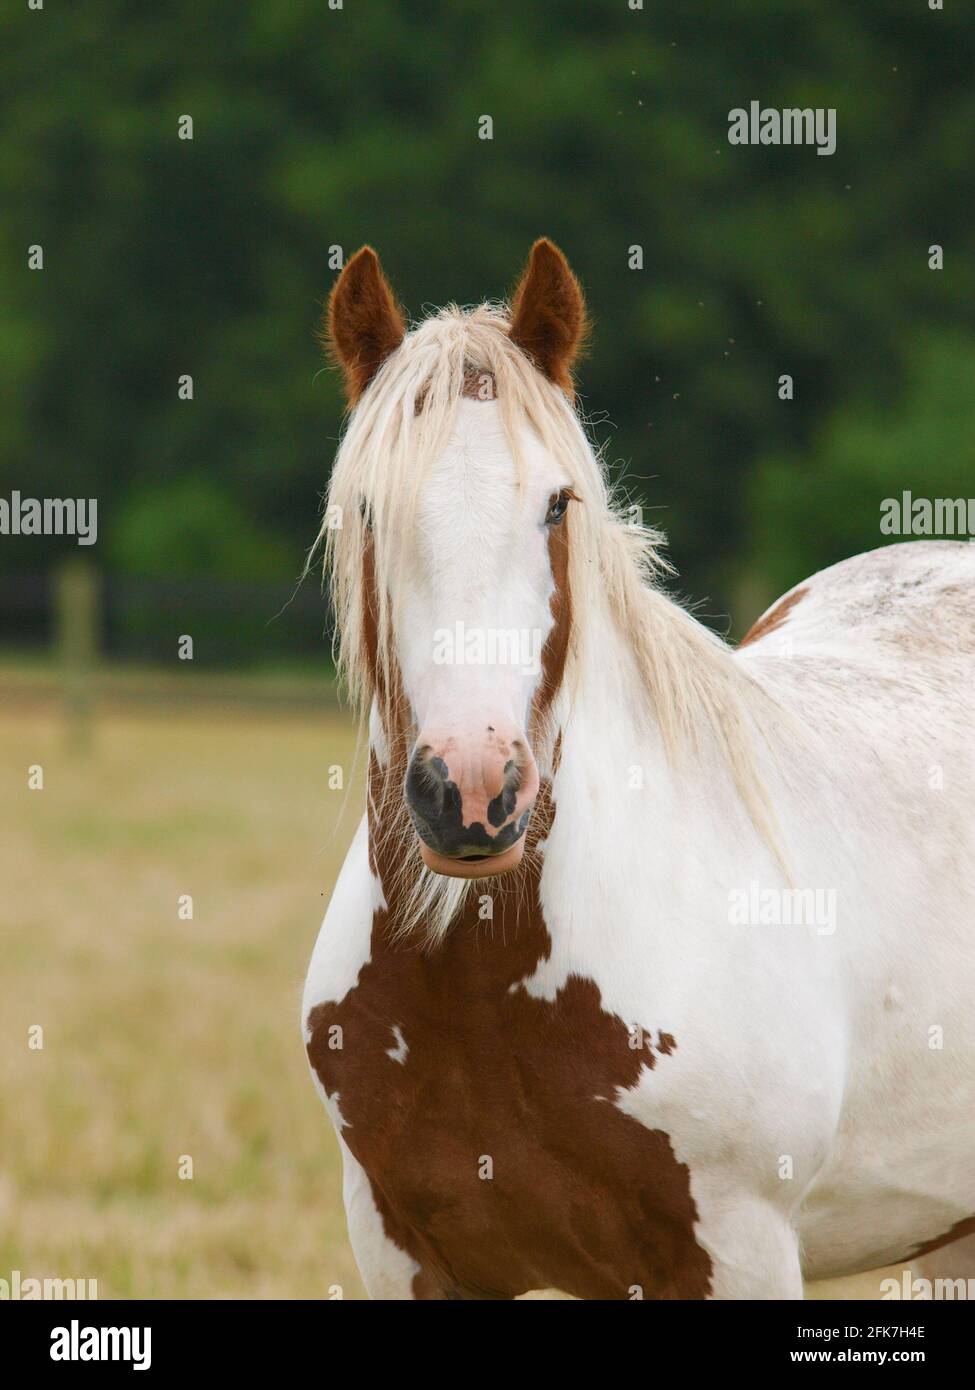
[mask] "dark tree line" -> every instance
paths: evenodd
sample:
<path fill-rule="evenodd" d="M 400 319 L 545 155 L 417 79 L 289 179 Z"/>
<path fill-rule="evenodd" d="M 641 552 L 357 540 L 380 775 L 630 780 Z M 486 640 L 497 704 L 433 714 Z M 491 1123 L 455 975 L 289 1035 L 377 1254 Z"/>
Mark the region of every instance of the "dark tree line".
<path fill-rule="evenodd" d="M 624 461 L 634 494 L 669 533 L 683 588 L 719 626 L 734 608 L 738 631 L 757 605 L 812 569 L 879 542 L 879 501 L 905 487 L 940 495 L 975 491 L 975 285 L 971 164 L 975 138 L 975 25 L 960 4 L 771 0 L 630 8 L 626 0 L 560 0 L 545 4 L 372 0 L 172 0 L 164 6 L 103 0 L 68 7 L 49 0 L 41 11 L 7 5 L 0 21 L 0 353 L 4 398 L 0 461 L 4 489 L 100 497 L 100 563 L 123 574 L 291 580 L 311 539 L 342 412 L 337 381 L 322 369 L 313 329 L 332 277 L 327 248 L 376 244 L 407 309 L 497 296 L 510 286 L 533 238 L 544 232 L 563 244 L 588 292 L 596 329 L 581 392 L 611 459 Z M 729 145 L 728 112 L 755 99 L 774 107 L 835 107 L 837 150 Z M 53 562 L 67 544 L 0 540 L 0 568 L 15 572 Z M 27 270 L 30 245 L 43 246 L 44 270 Z M 944 246 L 944 269 L 929 269 L 930 245 Z M 193 116 L 193 140 L 178 138 L 180 116 Z M 478 139 L 480 116 L 493 117 L 493 140 Z M 193 400 L 178 398 L 182 375 L 193 376 Z M 793 377 L 794 399 L 780 399 L 781 375 Z"/>

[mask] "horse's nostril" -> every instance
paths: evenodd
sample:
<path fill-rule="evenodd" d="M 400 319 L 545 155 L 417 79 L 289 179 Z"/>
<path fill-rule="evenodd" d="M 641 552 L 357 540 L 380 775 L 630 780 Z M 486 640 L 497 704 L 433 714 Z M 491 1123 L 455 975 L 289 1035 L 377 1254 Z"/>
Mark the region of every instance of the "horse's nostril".
<path fill-rule="evenodd" d="M 521 783 L 521 773 L 516 762 L 510 759 L 505 766 L 502 790 L 489 804 L 487 813 L 490 824 L 496 828 L 500 827 L 514 812 L 517 802 L 517 796 Z"/>
<path fill-rule="evenodd" d="M 433 821 L 441 815 L 444 806 L 446 767 L 440 758 L 426 758 L 415 753 L 410 762 L 406 778 L 405 793 L 408 804 L 419 814 Z"/>

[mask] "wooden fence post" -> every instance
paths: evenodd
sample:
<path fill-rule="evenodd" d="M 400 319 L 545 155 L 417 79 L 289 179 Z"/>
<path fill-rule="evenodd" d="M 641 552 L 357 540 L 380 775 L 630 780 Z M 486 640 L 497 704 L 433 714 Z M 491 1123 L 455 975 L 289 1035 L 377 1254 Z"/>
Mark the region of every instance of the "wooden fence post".
<path fill-rule="evenodd" d="M 70 557 L 58 570 L 56 584 L 56 640 L 60 662 L 69 748 L 82 752 L 89 747 L 91 740 L 92 714 L 95 695 L 94 681 L 100 643 L 99 622 L 99 577 L 93 566 L 80 557 Z"/>

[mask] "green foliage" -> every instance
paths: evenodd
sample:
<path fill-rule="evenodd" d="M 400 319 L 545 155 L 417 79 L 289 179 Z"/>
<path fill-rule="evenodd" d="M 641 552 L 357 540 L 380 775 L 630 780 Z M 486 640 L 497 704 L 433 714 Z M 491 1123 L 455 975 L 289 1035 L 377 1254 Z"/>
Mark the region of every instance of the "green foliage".
<path fill-rule="evenodd" d="M 919 343 L 912 350 L 908 388 L 902 402 L 864 412 L 845 404 L 825 423 L 803 458 L 785 454 L 761 460 L 749 487 L 752 564 L 770 599 L 817 570 L 849 556 L 891 542 L 880 530 L 881 504 L 885 498 L 900 498 L 905 490 L 924 498 L 967 498 L 975 491 L 975 345 L 971 339 L 948 338 Z"/>
<path fill-rule="evenodd" d="M 295 572 L 312 537 L 342 414 L 337 383 L 322 367 L 312 333 L 331 280 L 327 248 L 375 243 L 408 310 L 498 296 L 511 284 L 533 238 L 544 232 L 562 243 L 586 286 L 597 327 L 582 394 L 642 498 L 671 536 L 683 587 L 720 619 L 745 568 L 777 583 L 803 561 L 841 553 L 872 529 L 879 499 L 858 463 L 857 437 L 875 441 L 876 489 L 891 490 L 877 430 L 915 376 L 915 342 L 972 360 L 974 285 L 970 159 L 975 125 L 972 23 L 961 5 L 774 1 L 629 7 L 625 0 L 564 0 L 536 6 L 468 0 L 347 0 L 340 11 L 319 0 L 172 0 L 165 5 L 89 0 L 85 5 L 7 6 L 0 21 L 0 301 L 0 359 L 6 399 L 0 449 L 2 487 L 98 496 L 107 552 L 116 566 L 236 574 Z M 829 159 L 808 148 L 730 147 L 727 112 L 755 98 L 768 105 L 836 105 L 839 147 Z M 44 245 L 44 272 L 26 271 L 26 247 Z M 795 401 L 777 400 L 780 373 L 796 377 Z M 945 270 L 928 270 L 927 246 L 945 245 Z M 494 116 L 494 140 L 477 139 L 479 115 Z M 194 116 L 194 140 L 176 139 L 181 114 Z M 194 400 L 177 399 L 180 374 L 193 374 Z M 628 247 L 642 245 L 646 269 L 628 270 Z M 0 566 L 22 566 L 25 555 L 4 547 Z M 929 486 L 947 489 L 932 460 Z M 188 525 L 197 496 L 202 525 Z"/>
<path fill-rule="evenodd" d="M 110 558 L 118 572 L 147 578 L 206 578 L 248 580 L 274 580 L 290 574 L 295 566 L 286 546 L 278 539 L 267 536 L 230 491 L 207 478 L 185 477 L 166 485 L 148 485 L 144 490 L 130 492 L 118 512 L 111 535 Z"/>

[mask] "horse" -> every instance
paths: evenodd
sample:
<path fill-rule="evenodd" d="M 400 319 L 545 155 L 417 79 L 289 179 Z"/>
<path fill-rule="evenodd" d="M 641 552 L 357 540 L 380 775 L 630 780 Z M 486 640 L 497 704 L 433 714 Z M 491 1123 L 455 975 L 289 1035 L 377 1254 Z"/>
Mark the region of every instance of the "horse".
<path fill-rule="evenodd" d="M 896 543 L 846 560 L 795 586 L 733 648 L 669 595 L 660 535 L 638 521 L 592 444 L 575 399 L 572 374 L 589 325 L 581 287 L 561 251 L 545 238 L 536 243 L 510 303 L 445 308 L 410 329 L 372 248 L 349 258 L 330 295 L 324 336 L 344 376 L 350 413 L 334 464 L 320 538 L 334 602 L 338 664 L 360 711 L 368 758 L 366 807 L 332 894 L 307 974 L 301 1019 L 310 1072 L 339 1136 L 349 1237 L 369 1297 L 383 1299 L 510 1299 L 544 1289 L 583 1299 L 801 1299 L 805 1281 L 910 1262 L 954 1276 L 975 1274 L 975 615 L 975 545 L 947 542 Z"/>

